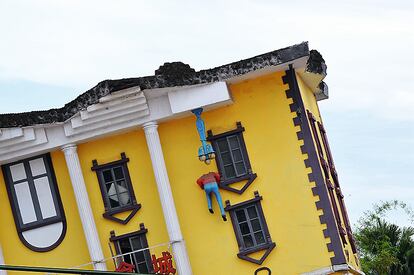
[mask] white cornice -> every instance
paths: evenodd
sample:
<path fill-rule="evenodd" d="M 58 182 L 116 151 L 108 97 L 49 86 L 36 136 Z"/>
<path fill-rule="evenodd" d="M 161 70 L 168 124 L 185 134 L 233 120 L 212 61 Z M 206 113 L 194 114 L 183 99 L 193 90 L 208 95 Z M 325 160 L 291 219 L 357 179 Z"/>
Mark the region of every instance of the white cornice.
<path fill-rule="evenodd" d="M 233 103 L 225 82 L 211 83 L 194 87 L 168 88 L 157 91 L 150 90 L 142 91 L 137 87 L 126 89 L 101 98 L 98 103 L 90 106 L 72 117 L 63 123 L 56 123 L 17 128 L 6 128 L 0 129 L 0 165 L 35 155 L 52 151 L 67 144 L 76 144 L 123 132 L 140 127 L 144 124 L 151 121 L 164 121 L 190 115 L 193 108 L 203 107 L 207 110 L 217 108 L 224 105 Z"/>

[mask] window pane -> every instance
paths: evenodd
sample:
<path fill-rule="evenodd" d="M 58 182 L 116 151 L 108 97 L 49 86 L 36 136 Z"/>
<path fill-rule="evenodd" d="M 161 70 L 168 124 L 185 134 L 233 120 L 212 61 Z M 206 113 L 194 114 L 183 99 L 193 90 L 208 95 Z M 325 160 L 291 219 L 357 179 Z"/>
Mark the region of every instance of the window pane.
<path fill-rule="evenodd" d="M 246 218 L 245 214 L 244 209 L 240 209 L 242 210 L 237 210 L 236 212 L 236 216 L 239 223 L 245 221 L 246 221 Z"/>
<path fill-rule="evenodd" d="M 255 220 L 251 220 L 251 225 L 254 232 L 258 231 L 262 229 L 260 223 L 259 219 L 253 219 Z"/>
<path fill-rule="evenodd" d="M 148 274 L 149 273 L 146 263 L 140 263 L 142 264 L 138 264 L 137 271 L 138 272 L 145 274 Z"/>
<path fill-rule="evenodd" d="M 140 237 L 133 237 L 129 240 L 131 241 L 133 250 L 138 250 L 143 248 L 141 242 Z"/>
<path fill-rule="evenodd" d="M 236 176 L 235 171 L 233 165 L 228 165 L 230 166 L 226 166 L 224 167 L 225 173 L 225 177 L 228 178 L 232 178 Z"/>
<path fill-rule="evenodd" d="M 248 235 L 243 237 L 243 241 L 246 249 L 247 248 L 254 246 L 253 240 L 251 235 Z"/>
<path fill-rule="evenodd" d="M 265 241 L 264 236 L 262 231 L 261 231 L 254 233 L 254 234 L 256 241 L 256 242 L 258 245 L 261 244 L 265 243 Z"/>
<path fill-rule="evenodd" d="M 35 189 L 38 196 L 38 200 L 40 205 L 41 212 L 44 219 L 57 216 L 56 210 L 49 182 L 48 177 L 41 177 L 43 178 L 38 178 L 34 180 Z"/>
<path fill-rule="evenodd" d="M 237 170 L 237 174 L 238 176 L 246 174 L 246 170 L 245 166 L 243 162 L 239 162 L 235 164 Z"/>
<path fill-rule="evenodd" d="M 122 239 L 118 241 L 119 247 L 121 254 L 123 254 L 127 253 L 132 252 L 130 244 L 128 239 Z M 133 254 L 128 254 L 130 255 L 126 255 L 123 257 L 125 262 L 129 263 L 133 263 L 131 255 Z"/>
<path fill-rule="evenodd" d="M 122 179 L 124 179 L 124 175 L 122 167 L 117 167 L 113 169 L 115 176 L 115 177 L 117 180 Z"/>
<path fill-rule="evenodd" d="M 10 166 L 10 170 L 13 182 L 14 182 L 25 179 L 27 178 L 25 170 L 23 163 L 20 163 L 12 166 Z"/>
<path fill-rule="evenodd" d="M 236 162 L 243 161 L 243 160 L 242 156 L 241 151 L 240 149 L 237 149 L 232 151 L 234 161 Z"/>
<path fill-rule="evenodd" d="M 249 226 L 248 226 L 247 222 L 244 222 L 239 224 L 240 230 L 243 236 L 244 235 L 249 234 L 250 232 Z"/>
<path fill-rule="evenodd" d="M 123 192 L 128 191 L 127 187 L 126 182 L 125 180 L 119 180 L 117 181 L 118 187 L 119 192 Z"/>
<path fill-rule="evenodd" d="M 256 208 L 254 205 L 247 208 L 247 210 L 248 214 L 250 219 L 256 218 L 257 217 L 257 213 Z"/>
<path fill-rule="evenodd" d="M 121 205 L 125 205 L 129 203 L 130 203 L 130 195 L 129 191 L 126 187 L 126 185 L 125 181 L 118 181 L 116 186 L 118 190 L 119 194 L 119 200 L 121 204 Z"/>
<path fill-rule="evenodd" d="M 138 252 L 134 254 L 136 259 L 137 263 L 145 262 L 145 258 L 144 253 L 143 251 L 139 252 Z"/>
<path fill-rule="evenodd" d="M 109 196 L 109 199 L 110 205 L 112 208 L 115 207 L 119 207 L 120 205 L 119 200 L 117 195 L 112 195 L 114 196 Z"/>
<path fill-rule="evenodd" d="M 104 170 L 103 173 L 103 177 L 105 182 L 109 182 L 113 181 L 113 178 L 111 170 Z"/>
<path fill-rule="evenodd" d="M 217 142 L 220 152 L 224 152 L 229 151 L 228 146 L 226 139 L 221 139 L 217 141 Z"/>
<path fill-rule="evenodd" d="M 105 184 L 106 188 L 106 191 L 108 195 L 112 195 L 116 193 L 115 187 L 113 185 L 115 184 L 112 182 L 107 183 Z"/>
<path fill-rule="evenodd" d="M 118 199 L 119 197 L 119 201 L 121 205 L 125 205 L 129 204 L 131 200 L 130 201 L 130 196 L 129 192 L 122 192 L 124 193 L 120 193 Z"/>
<path fill-rule="evenodd" d="M 227 153 L 223 153 L 222 152 L 221 157 L 223 164 L 224 165 L 232 164 L 232 161 L 231 157 L 230 152 L 225 152 Z"/>
<path fill-rule="evenodd" d="M 31 171 L 33 176 L 36 176 L 46 174 L 46 170 L 43 158 L 39 158 L 37 159 L 36 159 L 29 161 Z"/>
<path fill-rule="evenodd" d="M 241 147 L 239 146 L 238 137 L 236 136 L 232 136 L 228 137 L 228 139 L 230 146 L 231 149 L 235 149 Z"/>
<path fill-rule="evenodd" d="M 20 212 L 23 224 L 26 224 L 32 222 L 37 221 L 37 219 L 34 206 L 31 195 L 28 182 L 21 182 L 23 183 L 15 184 L 14 186 L 15 192 L 17 199 L 18 205 Z"/>
<path fill-rule="evenodd" d="M 106 185 L 107 187 L 107 192 L 108 196 L 112 196 L 117 194 L 116 192 L 116 188 L 114 183 L 111 183 Z"/>

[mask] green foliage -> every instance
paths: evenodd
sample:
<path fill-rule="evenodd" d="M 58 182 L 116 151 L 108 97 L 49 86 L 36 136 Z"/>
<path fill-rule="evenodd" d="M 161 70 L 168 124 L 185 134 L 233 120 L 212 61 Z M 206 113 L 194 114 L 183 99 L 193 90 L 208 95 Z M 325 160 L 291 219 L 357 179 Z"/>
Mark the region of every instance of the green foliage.
<path fill-rule="evenodd" d="M 400 208 L 406 213 L 410 221 L 414 222 L 414 211 L 404 203 L 399 201 L 384 202 L 379 205 L 375 205 L 373 211 L 367 211 L 360 220 L 355 234 L 358 245 L 362 268 L 365 273 L 371 275 L 414 275 L 414 227 L 400 227 L 385 220 L 385 216 L 388 211 Z"/>

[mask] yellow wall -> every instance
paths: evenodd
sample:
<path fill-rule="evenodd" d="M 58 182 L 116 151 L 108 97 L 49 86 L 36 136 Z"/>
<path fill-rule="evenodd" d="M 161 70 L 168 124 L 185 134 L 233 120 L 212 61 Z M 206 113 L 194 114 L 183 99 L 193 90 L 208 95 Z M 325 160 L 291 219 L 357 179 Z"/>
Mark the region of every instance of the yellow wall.
<path fill-rule="evenodd" d="M 121 235 L 139 230 L 139 224 L 143 222 L 148 230 L 147 237 L 149 246 L 165 243 L 169 241 L 163 216 L 152 168 L 150 157 L 148 152 L 144 134 L 142 130 L 138 130 L 127 133 L 79 145 L 78 152 L 91 204 L 93 208 L 93 212 L 101 243 L 106 258 L 111 256 L 108 244 L 111 230 L 115 230 L 116 235 Z M 92 160 L 96 159 L 100 165 L 101 164 L 113 161 L 120 160 L 120 152 L 125 152 L 127 157 L 131 160 L 127 163 L 135 195 L 138 203 L 141 203 L 142 207 L 132 219 L 125 225 L 103 218 L 104 208 L 102 197 L 100 191 L 96 173 L 91 170 Z M 167 251 L 168 247 L 164 246 L 151 252 L 158 256 L 163 251 Z M 112 262 L 108 262 L 108 268 L 113 268 Z"/>
<path fill-rule="evenodd" d="M 316 120 L 322 123 L 322 121 L 317 102 L 313 93 L 309 88 L 303 81 L 299 76 L 297 76 L 299 88 L 304 102 L 305 108 L 307 109 L 315 116 Z M 352 250 L 348 236 L 346 236 L 348 243 L 343 246 L 345 255 L 349 254 L 349 259 L 347 256 L 348 263 L 355 268 L 360 269 L 358 262 L 357 255 L 352 253 Z M 322 142 L 322 138 L 318 130 L 317 130 L 319 138 L 325 158 L 327 162 L 327 152 L 326 152 Z M 335 202 L 337 205 L 339 211 L 341 210 L 340 206 L 338 202 L 338 198 L 335 192 Z M 340 212 L 341 219 L 342 223 L 342 227 L 345 229 L 346 228 L 344 222 L 344 217 L 342 217 L 342 213 Z M 330 179 L 333 184 L 333 179 L 330 177 Z"/>
<path fill-rule="evenodd" d="M 313 183 L 309 183 L 308 177 L 309 169 L 305 168 L 300 147 L 304 142 L 297 140 L 296 132 L 300 129 L 292 124 L 295 114 L 290 112 L 289 105 L 292 101 L 285 96 L 287 86 L 282 83 L 283 72 L 228 86 L 235 101 L 232 105 L 203 113 L 206 126 L 215 134 L 234 129 L 237 121 L 241 121 L 246 130 L 243 134 L 253 170 L 259 176 L 242 195 L 222 190 L 223 202 L 229 199 L 232 205 L 253 198 L 256 190 L 263 196 L 262 205 L 272 239 L 277 245 L 262 265 L 271 268 L 274 274 L 291 275 L 331 266 L 330 259 L 333 255 L 327 251 L 325 239 L 322 232 L 325 226 L 320 224 L 319 219 L 321 212 L 316 210 L 315 203 L 319 198 L 312 196 Z M 118 235 L 139 230 L 139 223 L 143 222 L 148 230 L 147 237 L 149 246 L 169 242 L 143 129 L 126 133 L 78 145 L 78 152 L 94 216 L 105 257 L 111 257 L 108 245 L 111 229 Z M 214 216 L 208 212 L 205 194 L 196 183 L 196 179 L 204 173 L 217 170 L 214 161 L 209 167 L 197 159 L 197 150 L 200 145 L 194 116 L 160 123 L 159 131 L 176 206 L 194 274 L 252 274 L 260 266 L 237 258 L 238 248 L 231 221 L 222 222 L 217 205 L 213 199 Z M 51 252 L 43 253 L 33 252 L 23 246 L 16 233 L 3 178 L 0 176 L 0 206 L 2 210 L 2 223 L 8 226 L 0 226 L 0 242 L 3 247 L 6 263 L 12 264 L 63 266 L 76 266 L 90 261 L 63 153 L 57 150 L 51 154 L 68 223 L 67 235 L 61 245 Z M 95 171 L 91 171 L 92 160 L 96 159 L 100 164 L 118 160 L 124 151 L 129 159 L 128 166 L 137 200 L 143 206 L 126 226 L 103 218 L 104 207 Z M 305 93 L 305 102 L 319 118 L 314 98 Z M 157 254 L 168 248 L 163 247 L 150 251 Z M 114 268 L 109 261 L 109 267 Z"/>
<path fill-rule="evenodd" d="M 315 204 L 316 199 L 310 190 L 313 186 L 309 183 L 300 148 L 301 143 L 297 139 L 292 119 L 294 115 L 290 112 L 289 105 L 292 99 L 287 99 L 285 93 L 286 86 L 282 83 L 281 76 L 285 73 L 278 73 L 230 86 L 234 101 L 234 105 L 203 113 L 207 129 L 212 129 L 214 134 L 234 129 L 237 121 L 241 121 L 246 130 L 244 136 L 253 170 L 258 176 L 251 186 L 241 195 L 221 190 L 223 200 L 228 200 L 234 204 L 253 198 L 253 191 L 258 190 L 263 197 L 262 204 L 272 239 L 277 246 L 262 265 L 270 267 L 276 274 L 297 274 L 330 265 L 330 253 L 328 253 L 322 231 L 324 227 L 320 224 Z M 212 215 L 208 212 L 204 192 L 196 185 L 195 180 L 203 173 L 217 170 L 215 163 L 207 167 L 197 159 L 197 149 L 200 145 L 194 116 L 161 124 L 159 130 L 171 184 L 192 266 L 195 274 L 211 274 L 211 266 L 217 267 L 214 274 L 252 274 L 259 266 L 237 258 L 238 248 L 231 223 L 222 221 L 215 206 L 216 214 Z"/>

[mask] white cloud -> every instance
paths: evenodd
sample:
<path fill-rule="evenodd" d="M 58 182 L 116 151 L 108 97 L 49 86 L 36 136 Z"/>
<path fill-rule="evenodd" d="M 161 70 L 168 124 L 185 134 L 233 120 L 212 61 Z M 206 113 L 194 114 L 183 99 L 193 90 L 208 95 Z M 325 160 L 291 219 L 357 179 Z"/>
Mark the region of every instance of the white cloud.
<path fill-rule="evenodd" d="M 330 88 L 331 99 L 321 103 L 321 108 L 327 117 L 335 115 L 339 117 L 352 112 L 389 121 L 408 121 L 403 129 L 393 129 L 396 140 L 405 140 L 407 146 L 404 150 L 400 148 L 399 154 L 408 156 L 413 148 L 413 117 L 411 109 L 414 105 L 414 56 L 412 52 L 414 45 L 414 1 L 359 0 L 341 1 L 306 1 L 302 0 L 278 1 L 261 0 L 257 1 L 238 0 L 224 1 L 145 1 L 125 0 L 121 1 L 45 0 L 28 1 L 16 0 L 2 0 L 0 4 L 0 82 L 22 80 L 29 82 L 44 83 L 51 91 L 57 86 L 65 87 L 65 95 L 46 102 L 39 95 L 39 105 L 43 108 L 60 106 L 103 79 L 130 77 L 152 74 L 163 62 L 180 60 L 189 64 L 196 69 L 212 67 L 305 41 L 322 53 L 328 65 L 328 76 L 326 80 Z M 334 137 L 340 147 L 347 149 L 336 156 L 340 174 L 345 176 L 343 187 L 350 198 L 351 212 L 354 218 L 378 198 L 398 197 L 412 200 L 412 187 L 401 180 L 398 186 L 384 185 L 364 185 L 364 180 L 368 181 L 371 175 L 364 169 L 368 168 L 387 171 L 389 177 L 398 176 L 399 171 L 386 170 L 382 160 L 392 158 L 390 149 L 386 156 L 372 154 L 382 161 L 374 168 L 372 163 L 360 163 L 359 167 L 348 169 L 347 164 L 356 162 L 362 149 L 361 140 L 369 154 L 375 152 L 375 147 L 388 148 L 392 141 L 381 138 L 382 133 L 367 132 L 361 118 L 353 116 L 351 124 L 337 119 L 335 133 L 350 132 L 359 139 Z M 11 90 L 0 90 L 3 106 L 11 104 L 15 93 Z M 71 96 L 67 95 L 69 88 L 73 90 Z M 35 92 L 41 94 L 38 87 Z"/>

